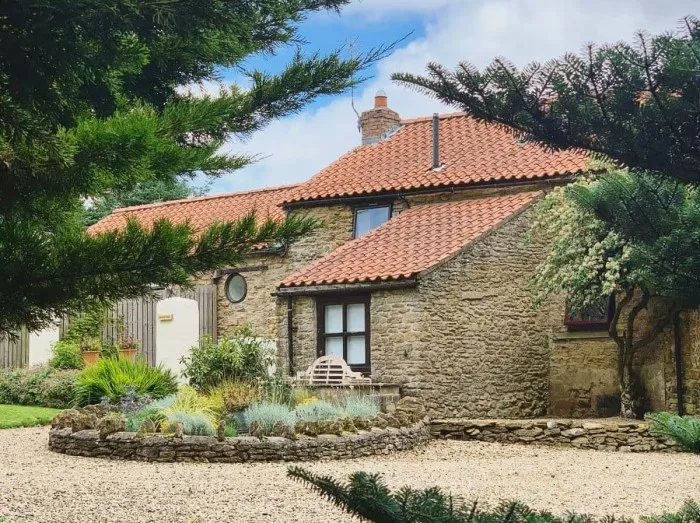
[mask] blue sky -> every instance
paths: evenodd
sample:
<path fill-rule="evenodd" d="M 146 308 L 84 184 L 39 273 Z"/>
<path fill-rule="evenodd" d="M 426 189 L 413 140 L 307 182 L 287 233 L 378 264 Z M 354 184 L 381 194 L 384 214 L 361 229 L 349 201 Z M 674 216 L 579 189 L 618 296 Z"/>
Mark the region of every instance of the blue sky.
<path fill-rule="evenodd" d="M 496 56 L 505 56 L 521 66 L 533 60 L 543 61 L 569 51 L 578 51 L 587 42 L 606 42 L 631 39 L 637 29 L 645 29 L 655 33 L 675 29 L 680 18 L 687 14 L 699 15 L 695 0 L 365 0 L 352 2 L 340 15 L 333 13 L 316 14 L 303 23 L 299 33 L 308 43 L 302 48 L 309 52 L 326 52 L 355 41 L 355 49 L 360 52 L 399 39 L 412 32 L 391 55 L 378 63 L 368 72 L 372 77 L 356 89 L 355 100 L 358 111 L 370 109 L 375 91 L 382 89 L 388 93 L 390 107 L 406 118 L 456 110 L 441 105 L 427 97 L 393 84 L 389 78 L 394 71 L 421 73 L 429 60 L 453 66 L 463 59 L 483 68 Z M 212 181 L 210 193 L 244 190 L 303 181 L 359 143 L 356 119 L 348 94 L 318 100 L 301 113 L 276 121 L 244 142 L 234 136 L 224 149 L 259 155 L 260 161 L 245 168 Z M 252 57 L 244 66 L 275 73 L 288 61 L 295 48 L 289 46 L 273 56 Z M 240 74 L 235 71 L 222 71 L 222 82 L 243 83 Z M 205 85 L 192 88 L 216 92 L 218 87 Z"/>

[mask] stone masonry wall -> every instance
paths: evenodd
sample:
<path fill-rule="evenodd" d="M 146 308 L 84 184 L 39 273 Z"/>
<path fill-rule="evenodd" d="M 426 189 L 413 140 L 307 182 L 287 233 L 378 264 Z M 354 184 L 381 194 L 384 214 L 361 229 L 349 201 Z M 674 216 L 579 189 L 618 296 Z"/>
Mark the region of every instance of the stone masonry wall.
<path fill-rule="evenodd" d="M 391 453 L 420 447 L 430 439 L 428 423 L 420 422 L 409 427 L 380 429 L 375 427 L 368 431 L 346 436 L 324 435 L 313 438 L 294 440 L 277 437 L 258 438 L 241 436 L 218 441 L 215 437 L 199 436 L 185 436 L 181 439 L 159 435 L 141 436 L 136 433 L 119 432 L 100 439 L 98 430 L 86 430 L 74 432 L 69 428 L 52 428 L 49 437 L 49 447 L 52 451 L 71 455 L 122 460 L 169 462 L 195 462 L 234 463 L 280 461 L 308 461 L 357 458 Z"/>
<path fill-rule="evenodd" d="M 614 419 L 580 421 L 548 419 L 514 420 L 483 419 L 479 420 L 454 419 L 432 420 L 431 434 L 438 438 L 492 442 L 551 445 L 625 452 L 640 452 L 657 451 L 668 452 L 681 450 L 674 441 L 652 434 L 647 424 L 639 421 Z"/>
<path fill-rule="evenodd" d="M 279 330 L 281 321 L 286 321 L 286 301 L 277 299 L 272 296 L 281 280 L 296 270 L 330 252 L 352 238 L 352 209 L 345 206 L 318 207 L 296 212 L 314 217 L 321 222 L 321 226 L 310 234 L 291 246 L 284 255 L 250 255 L 241 263 L 241 267 L 266 266 L 267 270 L 247 271 L 242 273 L 246 280 L 248 292 L 246 297 L 242 302 L 234 304 L 227 300 L 225 290 L 227 274 L 218 281 L 218 321 L 219 333 L 223 334 L 246 323 L 251 324 L 255 332 L 264 337 L 277 341 L 286 337 L 286 328 Z M 280 355 L 286 351 L 286 345 L 280 348 Z"/>
<path fill-rule="evenodd" d="M 396 312 L 390 321 L 395 332 L 386 336 L 387 344 L 393 339 L 392 345 L 379 345 L 373 330 L 373 369 L 386 381 L 400 380 L 406 393 L 420 395 L 432 417 L 533 417 L 546 414 L 549 404 L 549 334 L 546 310 L 533 311 L 526 281 L 544 252 L 541 247 L 524 239 L 530 211 L 525 211 L 485 236 L 421 279 L 417 290 L 405 293 L 401 304 L 393 303 L 399 296 L 389 297 L 387 293 L 376 293 L 372 300 L 372 310 L 385 309 L 387 313 Z"/>

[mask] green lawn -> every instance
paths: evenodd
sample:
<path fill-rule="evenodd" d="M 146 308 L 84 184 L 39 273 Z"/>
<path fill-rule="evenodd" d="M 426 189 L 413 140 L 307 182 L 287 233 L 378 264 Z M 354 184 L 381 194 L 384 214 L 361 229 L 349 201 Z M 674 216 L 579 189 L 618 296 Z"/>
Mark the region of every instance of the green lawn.
<path fill-rule="evenodd" d="M 46 425 L 50 423 L 54 416 L 61 410 L 42 407 L 30 406 L 6 405 L 0 405 L 0 429 Z"/>

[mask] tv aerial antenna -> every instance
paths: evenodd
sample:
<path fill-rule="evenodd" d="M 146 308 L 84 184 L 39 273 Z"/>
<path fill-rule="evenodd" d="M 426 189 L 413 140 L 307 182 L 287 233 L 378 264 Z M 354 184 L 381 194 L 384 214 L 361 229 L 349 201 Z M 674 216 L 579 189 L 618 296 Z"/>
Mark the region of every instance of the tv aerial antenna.
<path fill-rule="evenodd" d="M 358 130 L 361 130 L 360 123 L 360 114 L 357 110 L 355 105 L 354 92 L 354 75 L 352 76 L 353 83 L 351 86 L 351 106 L 357 117 L 357 122 Z M 348 47 L 351 60 L 355 57 L 355 48 L 357 41 L 357 37 L 355 39 L 349 42 Z"/>

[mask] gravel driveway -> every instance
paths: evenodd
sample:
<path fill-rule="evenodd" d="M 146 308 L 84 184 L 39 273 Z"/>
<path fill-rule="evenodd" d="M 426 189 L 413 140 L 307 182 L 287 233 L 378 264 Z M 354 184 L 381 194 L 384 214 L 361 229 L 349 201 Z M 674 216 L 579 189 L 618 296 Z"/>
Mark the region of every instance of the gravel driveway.
<path fill-rule="evenodd" d="M 286 464 L 227 465 L 223 464 L 152 464 L 79 458 L 55 454 L 47 450 L 48 428 L 0 430 L 0 514 L 11 521 L 44 522 L 218 522 L 267 522 L 272 523 L 313 522 L 348 522 L 353 520 L 285 476 Z M 535 507 L 562 513 L 570 510 L 601 515 L 610 514 L 634 516 L 678 508 L 686 498 L 700 499 L 700 456 L 684 454 L 631 454 L 450 441 L 431 443 L 426 450 L 375 459 L 308 464 L 315 471 L 341 476 L 355 470 L 385 473 L 391 486 L 407 484 L 417 487 L 439 485 L 457 495 L 490 503 L 503 499 L 519 499 Z"/>

